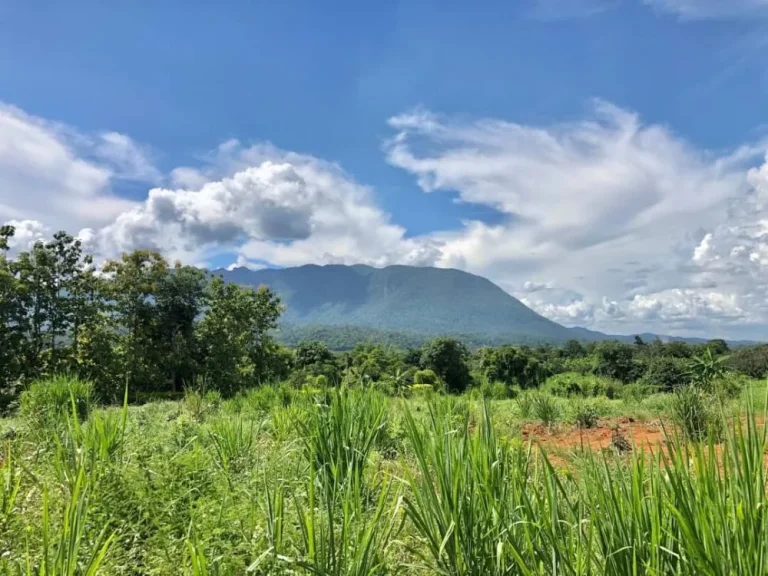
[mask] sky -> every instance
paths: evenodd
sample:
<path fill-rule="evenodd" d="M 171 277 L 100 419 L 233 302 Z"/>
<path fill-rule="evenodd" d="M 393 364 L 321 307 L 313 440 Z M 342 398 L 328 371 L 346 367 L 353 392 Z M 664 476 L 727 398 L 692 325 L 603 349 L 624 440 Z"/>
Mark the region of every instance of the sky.
<path fill-rule="evenodd" d="M 206 267 L 280 267 L 307 264 L 425 265 L 457 268 L 487 277 L 537 311 L 560 323 L 626 334 L 648 332 L 686 336 L 768 339 L 768 0 L 532 0 L 468 2 L 423 0 L 370 2 L 156 0 L 121 3 L 90 1 L 0 0 L 0 221 L 17 227 L 12 252 L 62 229 L 76 236 L 102 261 L 139 247 L 161 250 L 170 260 Z"/>

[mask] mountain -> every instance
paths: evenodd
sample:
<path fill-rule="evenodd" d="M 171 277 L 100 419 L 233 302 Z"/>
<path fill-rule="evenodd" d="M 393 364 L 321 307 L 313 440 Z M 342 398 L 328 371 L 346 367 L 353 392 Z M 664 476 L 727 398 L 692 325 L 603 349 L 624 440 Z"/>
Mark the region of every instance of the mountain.
<path fill-rule="evenodd" d="M 293 268 L 253 270 L 242 268 L 215 271 L 227 281 L 250 286 L 267 285 L 281 296 L 287 308 L 282 321 L 291 330 L 311 327 L 364 328 L 376 331 L 409 333 L 415 338 L 438 335 L 461 335 L 497 341 L 560 342 L 574 337 L 569 329 L 541 316 L 487 279 L 460 270 L 423 267 L 393 266 L 378 268 L 361 265 L 307 265 Z"/>
<path fill-rule="evenodd" d="M 348 348 L 361 341 L 376 341 L 403 347 L 416 346 L 437 335 L 457 336 L 471 347 L 512 343 L 559 343 L 572 339 L 585 341 L 616 340 L 633 343 L 634 335 L 610 335 L 580 327 L 568 328 L 543 317 L 485 278 L 458 270 L 426 267 L 394 266 L 378 268 L 362 265 L 307 265 L 293 268 L 253 270 L 244 268 L 214 271 L 227 281 L 248 286 L 266 285 L 278 293 L 287 307 L 281 321 L 280 339 L 289 344 L 308 339 L 321 339 L 334 349 Z M 662 336 L 663 341 L 684 341 L 690 343 L 704 343 L 705 339 Z M 651 342 L 658 335 L 646 333 L 640 335 L 644 341 Z M 728 342 L 733 346 L 747 345 L 752 342 Z"/>

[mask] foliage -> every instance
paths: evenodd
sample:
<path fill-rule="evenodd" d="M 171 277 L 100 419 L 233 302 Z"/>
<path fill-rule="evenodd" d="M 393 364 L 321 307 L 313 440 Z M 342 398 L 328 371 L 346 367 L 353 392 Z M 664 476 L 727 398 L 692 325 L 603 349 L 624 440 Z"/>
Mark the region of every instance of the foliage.
<path fill-rule="evenodd" d="M 607 377 L 624 382 L 630 382 L 636 379 L 639 375 L 640 366 L 635 362 L 634 355 L 634 351 L 632 346 L 613 341 L 603 341 L 598 343 L 594 350 L 593 369 L 595 374 Z"/>
<path fill-rule="evenodd" d="M 642 382 L 659 391 L 670 392 L 679 387 L 688 384 L 691 379 L 691 374 L 689 366 L 681 360 L 675 357 L 660 356 L 651 358 L 642 377 Z"/>
<path fill-rule="evenodd" d="M 763 378 L 768 377 L 768 344 L 761 344 L 759 345 L 751 346 L 740 348 L 729 355 L 727 361 L 728 366 L 734 370 L 753 378 Z"/>
<path fill-rule="evenodd" d="M 555 398 L 549 394 L 538 392 L 533 394 L 532 399 L 532 412 L 533 416 L 549 427 L 553 426 L 558 420 L 560 416 L 560 409 Z"/>
<path fill-rule="evenodd" d="M 672 412 L 674 421 L 686 438 L 696 441 L 705 440 L 709 434 L 718 440 L 722 430 L 722 421 L 717 407 L 719 403 L 714 398 L 697 386 L 691 385 L 679 388 L 675 393 L 672 403 Z"/>
<path fill-rule="evenodd" d="M 80 420 L 84 420 L 88 415 L 93 405 L 93 387 L 89 382 L 66 376 L 54 376 L 54 377 L 33 382 L 28 389 L 22 393 L 21 402 L 21 412 L 26 418 L 44 423 L 51 422 L 57 422 L 70 413 L 73 405 Z"/>
<path fill-rule="evenodd" d="M 469 357 L 468 349 L 460 341 L 450 338 L 439 338 L 430 342 L 424 347 L 421 358 L 421 364 L 423 368 L 433 370 L 444 384 L 446 391 L 450 393 L 461 393 L 469 387 L 471 378 L 467 362 Z"/>
<path fill-rule="evenodd" d="M 597 424 L 600 415 L 598 407 L 592 402 L 582 401 L 575 404 L 573 408 L 573 419 L 575 424 L 580 428 L 594 428 Z"/>
<path fill-rule="evenodd" d="M 509 385 L 517 384 L 524 389 L 538 386 L 546 377 L 547 371 L 538 358 L 532 354 L 512 346 L 505 346 L 496 349 L 484 348 L 478 352 L 478 362 L 481 373 L 489 380 L 503 382 Z"/>
<path fill-rule="evenodd" d="M 583 374 L 576 372 L 567 372 L 550 376 L 543 385 L 542 389 L 558 397 L 571 397 L 575 396 L 588 397 L 605 396 L 609 398 L 615 398 L 618 394 L 623 384 L 609 378 L 590 374 Z"/>
<path fill-rule="evenodd" d="M 710 389 L 714 381 L 721 378 L 725 375 L 726 370 L 724 357 L 715 358 L 713 355 L 712 349 L 707 346 L 702 354 L 693 358 L 690 364 L 690 377 L 693 382 L 705 388 Z"/>

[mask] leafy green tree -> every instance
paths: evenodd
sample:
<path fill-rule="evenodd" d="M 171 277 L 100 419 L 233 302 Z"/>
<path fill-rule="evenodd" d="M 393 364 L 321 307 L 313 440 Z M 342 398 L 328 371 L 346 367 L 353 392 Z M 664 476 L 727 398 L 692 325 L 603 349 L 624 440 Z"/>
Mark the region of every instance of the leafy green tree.
<path fill-rule="evenodd" d="M 198 316 L 202 313 L 206 294 L 206 283 L 205 272 L 199 269 L 177 263 L 174 269 L 168 274 L 159 279 L 154 299 L 157 314 L 156 337 L 157 344 L 164 357 L 165 380 L 170 382 L 173 393 L 180 390 L 186 381 L 191 383 L 197 370 L 198 350 L 195 331 L 195 323 Z"/>
<path fill-rule="evenodd" d="M 202 352 L 203 364 L 203 374 L 208 385 L 216 387 L 224 394 L 231 394 L 248 387 L 258 384 L 269 375 L 270 364 L 277 350 L 276 344 L 269 333 L 277 327 L 277 321 L 283 309 L 278 297 L 266 287 L 255 289 L 224 282 L 219 276 L 209 282 L 207 289 L 207 311 L 197 327 L 197 333 Z"/>
<path fill-rule="evenodd" d="M 630 382 L 638 378 L 642 369 L 634 360 L 634 351 L 632 346 L 615 341 L 603 341 L 598 343 L 594 350 L 593 363 L 593 373 L 625 382 Z"/>
<path fill-rule="evenodd" d="M 681 386 L 688 384 L 691 380 L 690 371 L 688 367 L 683 360 L 676 358 L 661 356 L 651 358 L 644 373 L 642 378 L 643 382 L 655 387 L 661 391 L 669 392 Z"/>
<path fill-rule="evenodd" d="M 19 322 L 24 315 L 19 296 L 19 287 L 6 256 L 9 246 L 9 242 L 16 232 L 12 226 L 1 226 L 0 231 L 0 414 L 4 413 L 17 398 L 17 383 L 22 373 L 22 345 L 24 341 L 24 334 Z"/>
<path fill-rule="evenodd" d="M 707 342 L 705 346 L 713 352 L 711 353 L 717 356 L 726 354 L 731 351 L 726 341 L 722 339 L 712 339 Z"/>
<path fill-rule="evenodd" d="M 453 393 L 461 393 L 469 387 L 471 380 L 468 364 L 469 352 L 464 344 L 454 338 L 438 338 L 428 343 L 424 348 L 421 359 L 422 368 L 433 370 L 445 384 L 446 391 Z"/>
<path fill-rule="evenodd" d="M 567 358 L 579 358 L 585 356 L 587 352 L 583 345 L 577 340 L 573 339 L 567 341 L 562 350 L 563 355 Z"/>
<path fill-rule="evenodd" d="M 761 344 L 742 348 L 736 350 L 728 356 L 727 365 L 733 369 L 752 378 L 765 378 L 768 374 L 768 344 Z"/>
<path fill-rule="evenodd" d="M 299 343 L 295 350 L 295 361 L 297 369 L 301 369 L 333 362 L 334 358 L 333 354 L 324 342 L 317 340 L 312 340 Z"/>
<path fill-rule="evenodd" d="M 157 252 L 142 250 L 137 250 L 131 253 L 125 254 L 118 260 L 108 262 L 103 269 L 109 280 L 106 284 L 105 296 L 111 304 L 110 312 L 119 328 L 120 334 L 117 347 L 117 354 L 129 389 L 133 391 L 163 388 L 165 380 L 160 364 L 163 360 L 162 351 L 158 349 L 156 338 L 159 319 L 157 311 L 156 296 L 160 285 L 169 273 L 167 261 Z"/>

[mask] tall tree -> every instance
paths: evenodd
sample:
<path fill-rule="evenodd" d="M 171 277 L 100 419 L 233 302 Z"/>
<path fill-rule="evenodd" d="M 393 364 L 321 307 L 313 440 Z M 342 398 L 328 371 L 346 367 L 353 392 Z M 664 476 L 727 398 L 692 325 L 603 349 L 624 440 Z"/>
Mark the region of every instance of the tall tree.
<path fill-rule="evenodd" d="M 197 346 L 195 332 L 195 321 L 202 312 L 206 293 L 205 288 L 206 282 L 205 273 L 199 269 L 178 263 L 171 272 L 159 280 L 155 297 L 157 313 L 157 338 L 158 344 L 165 358 L 165 371 L 173 392 L 180 389 L 184 383 L 192 380 L 196 372 L 197 354 Z"/>
<path fill-rule="evenodd" d="M 169 272 L 166 260 L 156 251 L 137 250 L 131 253 L 123 254 L 120 260 L 110 261 L 104 266 L 104 272 L 108 277 L 105 295 L 111 303 L 111 313 L 120 330 L 120 334 L 117 352 L 127 383 L 131 390 L 146 389 L 157 386 L 164 378 L 158 365 L 161 360 L 161 351 L 157 349 L 155 337 L 158 332 L 157 325 L 159 320 L 156 299 L 160 284 L 165 280 Z"/>
<path fill-rule="evenodd" d="M 428 343 L 424 348 L 421 359 L 421 367 L 433 370 L 445 384 L 446 390 L 452 393 L 461 393 L 469 386 L 471 378 L 467 361 L 469 357 L 469 352 L 462 342 L 451 338 L 438 338 Z"/>
<path fill-rule="evenodd" d="M 226 283 L 218 276 L 209 281 L 207 292 L 207 311 L 199 323 L 197 331 L 204 361 L 204 374 L 207 383 L 217 387 L 227 395 L 247 387 L 255 385 L 268 375 L 270 356 L 275 353 L 275 344 L 269 332 L 277 327 L 277 322 L 283 308 L 278 297 L 266 287 L 260 287 L 256 290 L 231 283 Z"/>

